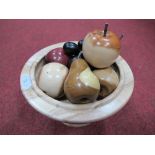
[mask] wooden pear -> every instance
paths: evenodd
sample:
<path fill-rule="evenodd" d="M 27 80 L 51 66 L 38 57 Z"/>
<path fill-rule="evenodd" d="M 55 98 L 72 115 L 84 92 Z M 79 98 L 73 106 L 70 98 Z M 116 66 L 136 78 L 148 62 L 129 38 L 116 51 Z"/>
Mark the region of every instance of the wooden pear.
<path fill-rule="evenodd" d="M 69 73 L 64 83 L 64 90 L 65 94 L 69 100 L 73 103 L 77 104 L 84 103 L 94 102 L 98 96 L 100 89 L 100 84 L 98 78 L 93 73 L 90 69 L 88 65 L 85 60 L 81 59 L 77 59 L 73 61 L 70 68 Z"/>

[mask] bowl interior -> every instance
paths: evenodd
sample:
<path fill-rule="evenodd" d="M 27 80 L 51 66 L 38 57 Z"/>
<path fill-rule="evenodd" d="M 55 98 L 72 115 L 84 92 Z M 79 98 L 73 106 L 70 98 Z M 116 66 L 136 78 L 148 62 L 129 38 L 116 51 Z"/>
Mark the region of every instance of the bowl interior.
<path fill-rule="evenodd" d="M 34 74 L 35 76 L 36 86 L 37 84 L 38 90 L 39 88 L 41 92 L 42 92 L 42 96 L 46 97 L 47 98 L 48 97 L 53 98 L 49 96 L 45 93 L 45 92 L 41 90 L 38 85 L 38 82 L 41 70 L 46 63 L 45 60 L 44 56 L 37 64 L 35 68 Z M 112 66 L 112 67 L 116 72 L 119 78 L 119 82 L 120 80 L 120 71 L 118 66 L 115 62 Z M 57 100 L 67 104 L 69 103 L 72 104 L 65 96 L 65 94 L 63 97 L 58 99 L 55 99 L 53 100 Z M 111 93 L 111 94 L 104 98 L 97 99 L 96 101 L 99 101 L 105 99 L 111 95 L 115 90 Z M 89 104 L 91 103 L 87 103 L 85 104 Z"/>

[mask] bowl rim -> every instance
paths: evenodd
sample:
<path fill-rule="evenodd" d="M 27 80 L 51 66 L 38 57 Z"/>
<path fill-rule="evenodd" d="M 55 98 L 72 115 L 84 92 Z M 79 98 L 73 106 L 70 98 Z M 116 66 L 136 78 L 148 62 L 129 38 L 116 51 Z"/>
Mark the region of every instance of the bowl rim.
<path fill-rule="evenodd" d="M 40 50 L 31 57 L 28 60 L 25 64 L 22 70 L 20 78 L 20 83 L 22 92 L 24 96 L 30 105 L 38 111 L 43 114 L 49 117 L 60 121 L 72 123 L 87 123 L 96 121 L 107 118 L 108 117 L 114 114 L 120 110 L 127 102 L 131 96 L 133 91 L 134 85 L 134 79 L 133 74 L 129 66 L 125 60 L 120 56 L 117 58 L 115 62 L 119 69 L 120 75 L 120 81 L 117 88 L 114 90 L 112 94 L 101 100 L 92 103 L 84 104 L 81 105 L 63 102 L 50 97 L 40 90 L 40 89 L 37 85 L 35 79 L 35 69 L 38 64 L 43 57 L 50 51 L 55 48 L 60 47 L 62 47 L 65 42 L 61 42 L 53 45 L 48 46 Z M 77 43 L 77 41 L 73 42 Z"/>

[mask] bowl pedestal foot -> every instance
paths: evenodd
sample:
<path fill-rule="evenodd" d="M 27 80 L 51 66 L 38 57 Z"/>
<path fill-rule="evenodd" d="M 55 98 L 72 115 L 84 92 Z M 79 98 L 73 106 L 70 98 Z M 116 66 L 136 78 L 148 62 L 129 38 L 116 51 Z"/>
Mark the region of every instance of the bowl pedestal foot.
<path fill-rule="evenodd" d="M 90 125 L 90 123 L 71 123 L 63 122 L 64 125 L 71 127 L 82 127 Z"/>

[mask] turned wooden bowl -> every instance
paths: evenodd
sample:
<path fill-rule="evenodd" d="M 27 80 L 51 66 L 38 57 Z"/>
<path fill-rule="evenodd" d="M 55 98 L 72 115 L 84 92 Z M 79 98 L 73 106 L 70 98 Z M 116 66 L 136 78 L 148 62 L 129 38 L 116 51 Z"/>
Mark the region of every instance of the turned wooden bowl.
<path fill-rule="evenodd" d="M 70 103 L 67 99 L 55 100 L 57 99 L 52 98 L 43 92 L 38 86 L 38 77 L 42 67 L 45 64 L 44 57 L 48 52 L 55 48 L 63 46 L 64 42 L 52 45 L 51 45 L 39 51 L 32 56 L 25 64 L 22 70 L 20 78 L 20 83 L 22 92 L 28 103 L 35 109 L 44 115 L 48 116 L 48 117 L 62 122 L 67 125 L 77 127 L 86 125 L 92 122 L 95 122 L 106 118 L 114 114 L 124 107 L 128 101 L 132 94 L 134 86 L 134 79 L 133 74 L 129 66 L 125 60 L 120 56 L 117 59 L 113 66 L 119 76 L 120 81 L 117 88 L 108 96 L 103 99 L 97 101 L 92 103 L 84 104 L 74 104 Z"/>

